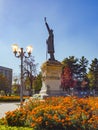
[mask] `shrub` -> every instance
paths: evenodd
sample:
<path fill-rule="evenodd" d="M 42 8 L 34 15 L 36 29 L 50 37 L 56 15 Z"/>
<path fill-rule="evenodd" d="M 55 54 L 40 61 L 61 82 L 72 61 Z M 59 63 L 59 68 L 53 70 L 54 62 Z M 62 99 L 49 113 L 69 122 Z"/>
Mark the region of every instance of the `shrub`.
<path fill-rule="evenodd" d="M 21 108 L 19 109 L 17 109 L 11 112 L 10 111 L 6 113 L 6 116 L 5 117 L 7 121 L 7 124 L 10 126 L 24 126 L 25 124 L 26 119 L 27 115 L 27 114 L 26 110 L 25 110 Z"/>
<path fill-rule="evenodd" d="M 41 105 L 42 104 L 44 103 L 38 99 L 29 98 L 28 100 L 27 98 L 23 104 L 23 108 L 29 111 L 33 111 L 31 110 L 34 109 L 36 107 Z"/>
<path fill-rule="evenodd" d="M 81 130 L 92 130 L 97 129 L 98 123 L 98 115 L 94 113 L 97 113 L 98 104 L 95 100 L 96 104 L 96 108 L 95 105 L 92 103 L 94 102 L 93 100 L 88 98 L 89 99 L 81 99 L 74 97 L 65 97 L 67 98 L 59 97 L 53 98 L 55 97 L 51 98 L 49 98 L 45 101 L 44 105 L 42 104 L 41 104 L 33 109 L 29 114 L 27 118 L 27 121 L 31 127 L 35 128 L 35 130 L 69 130 L 73 129 L 74 130 L 80 129 Z"/>
<path fill-rule="evenodd" d="M 33 127 L 34 129 L 35 130 L 72 130 L 98 130 L 98 102 L 98 98 L 86 98 L 68 97 L 50 97 L 52 98 L 48 98 L 43 101 L 37 100 L 33 100 L 31 99 L 24 103 L 24 104 L 23 108 L 17 109 L 14 111 L 6 113 L 6 118 L 8 125 L 20 126 L 24 126 Z"/>

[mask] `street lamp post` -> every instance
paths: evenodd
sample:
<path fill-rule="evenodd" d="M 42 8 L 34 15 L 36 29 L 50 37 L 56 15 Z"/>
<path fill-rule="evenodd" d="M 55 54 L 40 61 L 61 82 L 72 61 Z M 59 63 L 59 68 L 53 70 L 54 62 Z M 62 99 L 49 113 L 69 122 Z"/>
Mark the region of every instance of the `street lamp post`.
<path fill-rule="evenodd" d="M 20 93 L 20 105 L 22 108 L 23 98 L 23 58 L 29 58 L 32 52 L 32 46 L 28 46 L 27 49 L 28 56 L 25 55 L 26 52 L 22 49 L 24 48 L 19 48 L 17 44 L 13 44 L 12 47 L 13 52 L 15 55 L 15 57 L 20 58 L 21 62 L 21 80 Z"/>

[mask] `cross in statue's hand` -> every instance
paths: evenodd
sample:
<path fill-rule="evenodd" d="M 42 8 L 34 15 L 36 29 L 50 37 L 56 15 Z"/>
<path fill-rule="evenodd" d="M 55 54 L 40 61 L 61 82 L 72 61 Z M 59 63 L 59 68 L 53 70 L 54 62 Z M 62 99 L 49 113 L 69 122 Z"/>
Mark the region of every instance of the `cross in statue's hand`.
<path fill-rule="evenodd" d="M 45 23 L 46 21 L 46 17 L 44 17 Z"/>

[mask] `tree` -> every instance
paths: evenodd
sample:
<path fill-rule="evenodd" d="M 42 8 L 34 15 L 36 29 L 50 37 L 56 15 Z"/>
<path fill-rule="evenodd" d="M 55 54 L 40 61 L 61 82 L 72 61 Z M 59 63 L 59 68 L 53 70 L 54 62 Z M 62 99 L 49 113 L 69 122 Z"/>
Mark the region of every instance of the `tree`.
<path fill-rule="evenodd" d="M 72 81 L 73 83 L 72 74 L 70 69 L 67 65 L 66 67 L 64 67 L 61 77 L 61 88 L 62 86 L 63 90 L 68 90 L 71 86 L 72 88 Z"/>
<path fill-rule="evenodd" d="M 42 76 L 41 71 L 36 77 L 34 81 L 34 85 L 35 93 L 37 93 L 41 90 L 42 84 Z"/>
<path fill-rule="evenodd" d="M 78 78 L 81 80 L 83 80 L 87 75 L 87 71 L 88 61 L 83 55 L 79 61 L 79 74 L 78 72 L 79 76 Z"/>
<path fill-rule="evenodd" d="M 63 68 L 67 66 L 70 68 L 72 75 L 73 78 L 76 78 L 78 75 L 79 64 L 78 63 L 78 59 L 73 56 L 69 56 L 69 58 L 65 58 L 62 62 L 63 66 Z"/>
<path fill-rule="evenodd" d="M 4 92 L 6 96 L 9 92 L 9 83 L 6 77 L 1 74 L 0 75 L 0 91 L 4 91 Z"/>
<path fill-rule="evenodd" d="M 95 88 L 95 84 L 94 86 L 95 82 L 94 84 L 95 80 L 94 75 L 93 76 L 92 72 L 89 71 L 87 75 L 88 78 L 90 82 L 89 83 L 90 89 L 94 89 Z"/>
<path fill-rule="evenodd" d="M 89 76 L 90 82 L 91 87 L 98 89 L 98 59 L 96 57 L 93 61 L 92 59 L 92 63 L 90 64 L 89 73 L 88 78 Z"/>
<path fill-rule="evenodd" d="M 13 94 L 18 95 L 19 95 L 20 91 L 20 85 L 17 77 L 15 77 L 14 80 L 14 82 L 12 86 L 12 90 Z"/>
<path fill-rule="evenodd" d="M 61 78 L 61 86 L 63 89 L 63 90 L 67 89 L 68 91 L 69 88 L 73 88 L 76 84 L 76 79 L 78 72 L 78 70 L 79 66 L 77 62 L 78 62 L 78 59 L 73 56 L 68 57 L 70 58 L 65 58 L 62 62 L 63 66 Z"/>
<path fill-rule="evenodd" d="M 28 90 L 29 88 L 29 92 L 30 94 L 28 95 L 32 96 L 32 89 L 34 89 L 33 86 L 34 81 L 37 74 L 37 72 L 36 68 L 37 64 L 35 64 L 34 56 L 33 58 L 32 56 L 29 58 L 25 58 L 24 63 L 24 71 L 25 81 L 25 85 L 27 85 L 28 86 L 29 84 Z"/>
<path fill-rule="evenodd" d="M 85 77 L 87 80 L 87 71 L 88 61 L 83 55 L 80 60 L 76 58 L 73 56 L 69 56 L 69 58 L 65 58 L 62 62 L 63 63 L 63 67 L 61 79 L 62 79 L 61 83 L 61 87 L 62 86 L 65 88 L 78 86 L 79 85 L 78 83 L 82 81 L 82 79 L 83 81 Z"/>

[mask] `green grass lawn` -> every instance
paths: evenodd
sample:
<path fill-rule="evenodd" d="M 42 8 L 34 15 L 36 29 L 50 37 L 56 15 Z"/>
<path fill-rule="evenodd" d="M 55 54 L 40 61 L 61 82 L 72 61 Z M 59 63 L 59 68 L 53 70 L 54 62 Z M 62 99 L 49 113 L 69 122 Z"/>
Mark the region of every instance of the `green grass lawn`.
<path fill-rule="evenodd" d="M 23 127 L 12 127 L 4 125 L 0 125 L 0 130 L 33 130 L 33 128 Z"/>

